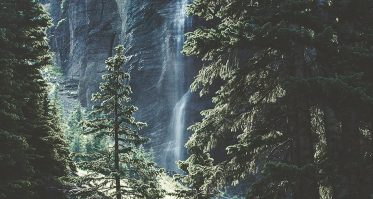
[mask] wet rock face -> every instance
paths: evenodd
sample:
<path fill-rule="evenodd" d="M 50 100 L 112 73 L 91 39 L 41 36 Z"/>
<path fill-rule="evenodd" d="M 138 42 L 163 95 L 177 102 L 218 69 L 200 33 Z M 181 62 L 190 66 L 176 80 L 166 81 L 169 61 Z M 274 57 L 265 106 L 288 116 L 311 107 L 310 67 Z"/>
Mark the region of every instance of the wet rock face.
<path fill-rule="evenodd" d="M 117 44 L 124 44 L 126 48 L 126 53 L 129 58 L 128 64 L 124 67 L 132 73 L 131 85 L 134 92 L 133 101 L 139 108 L 137 118 L 142 121 L 147 122 L 149 127 L 142 132 L 153 140 L 147 146 L 153 149 L 160 164 L 168 164 L 161 161 L 170 140 L 168 139 L 171 133 L 169 127 L 174 106 L 184 93 L 177 92 L 177 88 L 186 91 L 195 74 L 195 70 L 192 60 L 183 57 L 185 64 L 181 67 L 185 67 L 183 74 L 184 78 L 175 78 L 176 70 L 172 61 L 177 55 L 176 49 L 176 36 L 174 14 L 178 0 L 50 0 L 47 7 L 53 18 L 54 26 L 50 32 L 51 49 L 55 52 L 56 62 L 63 70 L 66 79 L 78 83 L 77 97 L 81 104 L 89 108 L 92 106 L 91 95 L 98 90 L 98 86 L 105 67 L 104 61 L 112 55 L 113 49 Z M 186 126 L 197 119 L 201 105 L 198 101 L 190 101 L 186 109 Z M 199 98 L 190 97 L 194 100 Z"/>

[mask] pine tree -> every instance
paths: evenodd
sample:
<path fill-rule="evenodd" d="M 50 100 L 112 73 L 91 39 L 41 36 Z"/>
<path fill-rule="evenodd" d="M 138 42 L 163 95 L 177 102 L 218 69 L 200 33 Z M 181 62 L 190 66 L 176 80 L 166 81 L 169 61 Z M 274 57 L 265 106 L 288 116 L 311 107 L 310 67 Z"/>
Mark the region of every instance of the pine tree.
<path fill-rule="evenodd" d="M 77 178 L 77 182 L 80 187 L 75 194 L 83 198 L 96 196 L 104 198 L 109 197 L 114 197 L 119 199 L 123 196 L 138 198 L 161 198 L 163 193 L 160 189 L 157 180 L 161 170 L 155 168 L 154 163 L 144 156 L 145 152 L 139 147 L 147 141 L 147 139 L 139 135 L 138 131 L 147 125 L 141 122 L 136 121 L 133 115 L 137 111 L 136 107 L 130 104 L 131 87 L 129 85 L 129 74 L 124 72 L 121 68 L 127 59 L 123 56 L 124 46 L 117 46 L 115 57 L 110 57 L 106 62 L 107 74 L 103 75 L 103 81 L 100 85 L 100 92 L 93 95 L 93 101 L 98 102 L 99 105 L 94 106 L 90 116 L 90 120 L 86 121 L 86 134 L 92 134 L 94 138 L 107 140 L 107 144 L 101 149 L 96 150 L 92 153 L 87 155 L 90 160 L 80 162 L 79 165 L 82 170 L 87 172 L 87 175 Z"/>
<path fill-rule="evenodd" d="M 223 83 L 213 99 L 215 105 L 214 109 L 203 111 L 204 120 L 193 127 L 194 134 L 187 144 L 188 147 L 198 147 L 207 152 L 216 147 L 222 147 L 227 148 L 227 161 L 216 162 L 221 170 L 227 171 L 226 180 L 233 183 L 238 180 L 253 173 L 258 168 L 262 176 L 266 176 L 269 180 L 262 178 L 261 187 L 263 192 L 253 187 L 254 192 L 259 191 L 253 197 L 263 194 L 267 197 L 285 198 L 292 192 L 295 198 L 314 198 L 318 196 L 316 180 L 311 178 L 309 182 L 307 176 L 317 176 L 312 166 L 314 153 L 311 136 L 307 97 L 301 93 L 293 92 L 287 86 L 290 80 L 306 78 L 307 74 L 304 70 L 303 53 L 307 39 L 308 29 L 302 30 L 302 25 L 290 19 L 293 13 L 297 13 L 297 9 L 303 9 L 307 2 L 291 5 L 293 2 L 286 1 L 267 2 L 259 1 L 258 7 L 239 1 L 218 2 L 196 1 L 191 6 L 191 11 L 207 20 L 214 19 L 210 28 L 199 29 L 189 35 L 185 48 L 185 52 L 190 55 L 197 55 L 208 64 L 202 69 L 193 85 L 194 89 L 202 88 L 202 94 L 208 91 L 208 87 L 218 79 L 222 79 Z M 301 187 L 308 187 L 307 191 Z"/>
<path fill-rule="evenodd" d="M 18 127 L 20 123 L 20 118 L 22 114 L 17 97 L 17 93 L 20 93 L 20 86 L 17 80 L 14 76 L 15 70 L 14 64 L 18 61 L 14 52 L 15 45 L 12 40 L 14 36 L 14 28 L 13 20 L 20 18 L 12 4 L 12 1 L 0 1 L 0 44 L 2 47 L 0 50 L 0 121 L 0 147 L 0 198 L 15 198 L 19 197 L 24 198 L 31 198 L 34 196 L 32 190 L 32 181 L 33 169 L 30 163 L 29 151 L 30 147 L 26 140 L 25 136 Z"/>
<path fill-rule="evenodd" d="M 0 2 L 0 14 L 1 50 L 0 61 L 1 67 L 0 71 L 1 79 L 1 118 L 0 127 L 2 147 L 8 147 L 1 151 L 1 181 L 0 186 L 2 198 L 50 198 L 52 194 L 56 198 L 64 198 L 63 187 L 58 178 L 66 175 L 69 170 L 68 160 L 68 153 L 63 146 L 65 146 L 55 115 L 50 113 L 49 100 L 47 96 L 46 84 L 41 74 L 40 70 L 50 64 L 50 54 L 45 32 L 49 24 L 49 19 L 43 9 L 37 2 L 30 0 L 6 0 Z"/>
<path fill-rule="evenodd" d="M 215 88 L 220 87 L 213 98 L 214 107 L 202 112 L 203 120 L 192 127 L 193 135 L 186 145 L 192 154 L 206 160 L 205 153 L 210 153 L 212 158 L 216 158 L 215 150 L 226 149 L 223 160 L 215 159 L 209 169 L 226 172 L 213 183 L 216 189 L 246 179 L 253 174 L 257 177 L 252 186 L 248 187 L 248 198 L 321 198 L 319 189 L 330 188 L 332 198 L 367 198 L 371 193 L 364 186 L 371 186 L 371 181 L 365 179 L 363 184 L 357 180 L 356 176 L 361 176 L 361 170 L 370 175 L 372 158 L 370 150 L 362 145 L 361 141 L 369 139 L 370 117 L 365 110 L 371 110 L 371 92 L 370 71 L 367 66 L 372 63 L 371 40 L 371 20 L 368 16 L 372 11 L 372 4 L 368 1 L 256 1 L 254 5 L 242 0 L 214 1 L 196 0 L 190 5 L 189 12 L 206 20 L 205 25 L 188 35 L 184 50 L 185 54 L 200 57 L 205 64 L 194 81 L 192 88 L 204 95 Z M 185 162 L 189 167 L 198 166 L 199 162 L 189 159 Z M 198 148 L 204 153 L 196 153 L 194 148 Z M 206 191 L 207 186 L 199 185 Z M 219 181 L 225 182 L 222 186 Z"/>

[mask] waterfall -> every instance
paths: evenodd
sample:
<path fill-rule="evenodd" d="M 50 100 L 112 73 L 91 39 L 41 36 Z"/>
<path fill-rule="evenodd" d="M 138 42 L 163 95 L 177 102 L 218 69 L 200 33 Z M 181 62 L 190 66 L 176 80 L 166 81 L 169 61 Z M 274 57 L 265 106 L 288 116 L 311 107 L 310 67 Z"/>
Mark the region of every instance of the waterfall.
<path fill-rule="evenodd" d="M 184 133 L 186 129 L 185 120 L 185 109 L 187 105 L 188 99 L 189 101 L 190 92 L 188 92 L 184 94 L 184 95 L 176 105 L 175 105 L 172 116 L 171 128 L 174 134 L 174 141 L 173 139 L 174 145 L 173 149 L 174 155 L 174 161 L 180 160 L 183 159 L 184 143 L 185 142 L 184 137 Z"/>
<path fill-rule="evenodd" d="M 181 53 L 185 39 L 185 30 L 190 23 L 188 18 L 186 14 L 186 8 L 188 4 L 189 0 L 179 0 L 176 4 L 176 9 L 173 22 L 173 44 L 172 49 L 176 51 L 171 62 L 174 76 L 174 85 L 168 85 L 174 88 L 174 95 L 173 93 L 174 104 L 171 105 L 174 106 L 172 115 L 170 119 L 169 132 L 169 140 L 164 159 L 164 163 L 167 169 L 174 171 L 179 171 L 179 170 L 176 164 L 177 161 L 184 159 L 183 155 L 184 155 L 185 134 L 187 126 L 186 125 L 186 109 L 188 105 L 188 101 L 190 97 L 190 93 L 188 87 L 190 83 L 186 82 L 185 75 L 186 59 Z"/>

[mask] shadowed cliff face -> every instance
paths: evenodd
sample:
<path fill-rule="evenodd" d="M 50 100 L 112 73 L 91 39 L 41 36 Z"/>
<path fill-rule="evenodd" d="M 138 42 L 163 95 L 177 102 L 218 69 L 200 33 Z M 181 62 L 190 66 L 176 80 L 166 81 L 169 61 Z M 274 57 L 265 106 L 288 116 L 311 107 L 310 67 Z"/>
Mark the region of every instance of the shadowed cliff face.
<path fill-rule="evenodd" d="M 186 92 L 195 74 L 193 60 L 180 54 L 181 49 L 184 38 L 183 34 L 191 25 L 191 20 L 180 16 L 180 8 L 185 9 L 186 0 L 67 0 L 54 0 L 46 6 L 51 14 L 55 25 L 50 32 L 51 45 L 55 55 L 57 64 L 63 69 L 67 82 L 75 82 L 78 87 L 77 99 L 85 106 L 89 108 L 93 105 L 90 100 L 92 93 L 97 91 L 105 65 L 104 60 L 111 55 L 113 47 L 119 44 L 124 44 L 126 48 L 126 54 L 131 58 L 125 68 L 131 71 L 131 84 L 134 92 L 133 101 L 139 108 L 137 115 L 138 119 L 147 122 L 150 126 L 143 132 L 153 140 L 147 146 L 153 149 L 159 164 L 175 171 L 175 157 L 183 157 L 186 152 L 182 149 L 173 155 L 169 152 L 181 147 L 187 136 L 185 129 L 198 118 L 198 113 L 203 105 L 197 101 L 198 97 L 191 95 L 182 105 L 182 113 L 175 113 L 176 107 Z M 178 129 L 178 135 L 174 136 L 176 123 L 184 129 Z M 179 143 L 174 143 L 175 139 L 179 139 Z M 173 118 L 179 115 L 181 117 L 177 119 Z"/>
<path fill-rule="evenodd" d="M 79 93 L 78 91 L 79 100 L 83 106 L 91 107 L 91 94 L 97 90 L 97 85 L 101 80 L 101 76 L 105 66 L 104 62 L 107 57 L 111 55 L 112 50 L 118 39 L 121 22 L 119 15 L 117 4 L 114 0 L 91 0 L 87 1 L 77 0 L 64 0 L 61 2 L 51 1 L 50 10 L 52 16 L 55 22 L 55 26 L 51 36 L 52 49 L 55 51 L 57 64 L 62 67 L 67 80 L 76 80 L 79 84 Z"/>

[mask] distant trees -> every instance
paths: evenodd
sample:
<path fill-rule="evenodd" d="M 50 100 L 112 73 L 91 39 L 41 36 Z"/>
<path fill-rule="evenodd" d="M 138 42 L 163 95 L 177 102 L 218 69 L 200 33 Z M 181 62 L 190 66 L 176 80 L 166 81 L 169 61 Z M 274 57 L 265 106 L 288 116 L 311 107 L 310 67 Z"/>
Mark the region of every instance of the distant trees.
<path fill-rule="evenodd" d="M 85 119 L 85 115 L 84 108 L 79 105 L 81 104 L 79 104 L 75 106 L 70 114 L 67 119 L 67 124 L 66 135 L 69 145 L 70 152 L 74 153 L 72 154 L 77 154 L 85 152 L 86 148 L 86 146 L 89 142 L 87 138 L 84 136 L 84 132 L 83 123 Z M 77 156 L 73 159 L 78 162 L 78 160 Z"/>
<path fill-rule="evenodd" d="M 123 196 L 138 198 L 162 198 L 163 194 L 158 181 L 161 170 L 156 168 L 153 162 L 141 147 L 147 140 L 147 139 L 139 135 L 138 131 L 147 125 L 141 122 L 136 121 L 133 115 L 137 111 L 137 107 L 130 104 L 130 97 L 132 91 L 129 85 L 130 76 L 121 69 L 126 60 L 123 46 L 117 46 L 115 57 L 110 57 L 106 62 L 107 73 L 103 77 L 103 81 L 100 85 L 100 92 L 93 95 L 93 101 L 97 102 L 90 114 L 85 122 L 85 134 L 92 135 L 93 139 L 102 140 L 106 140 L 106 144 L 98 148 L 93 148 L 92 152 L 84 154 L 78 165 L 87 174 L 77 177 L 75 180 L 79 187 L 76 191 L 75 195 L 82 198 L 93 197 L 102 197 L 100 198 L 113 197 L 119 199 Z"/>
<path fill-rule="evenodd" d="M 51 63 L 45 32 L 49 24 L 49 19 L 41 6 L 33 0 L 5 0 L 0 2 L 0 111 L 0 198 L 14 199 L 19 198 L 65 198 L 64 187 L 58 178 L 67 175 L 72 168 L 68 150 L 63 135 L 55 104 L 49 99 L 46 84 L 42 77 L 40 70 Z"/>
<path fill-rule="evenodd" d="M 204 66 L 200 71 L 192 86 L 193 90 L 199 90 L 201 95 L 209 94 L 215 87 L 219 88 L 213 97 L 214 107 L 202 112 L 203 120 L 189 128 L 194 132 L 186 145 L 191 154 L 190 158 L 180 163 L 180 168 L 188 172 L 186 186 L 192 187 L 194 198 L 203 198 L 212 193 L 218 195 L 222 187 L 243 181 L 253 174 L 257 179 L 247 188 L 249 198 L 278 198 L 311 199 L 324 197 L 339 198 L 372 198 L 373 170 L 372 88 L 373 40 L 372 34 L 373 22 L 370 16 L 373 12 L 373 4 L 370 0 L 322 1 L 260 1 L 254 6 L 244 0 L 213 1 L 197 0 L 189 6 L 189 13 L 206 20 L 206 25 L 188 34 L 184 52 L 202 59 Z M 209 175 L 197 175 L 199 167 L 207 171 Z M 223 160 L 211 162 L 210 157 L 223 156 Z M 220 149 L 226 149 L 224 154 L 213 154 Z"/>
<path fill-rule="evenodd" d="M 215 172 L 216 172 L 215 168 L 213 164 L 213 159 L 211 158 L 209 153 L 204 152 L 198 148 L 194 148 L 189 151 L 193 151 L 191 155 L 188 159 L 188 161 L 181 161 L 177 164 L 182 171 L 188 172 L 186 176 L 182 174 L 178 174 L 174 176 L 175 181 L 180 183 L 172 195 L 176 196 L 177 198 L 200 199 L 208 199 L 220 194 L 219 190 L 210 187 L 217 187 L 217 183 L 221 182 L 216 179 Z"/>

